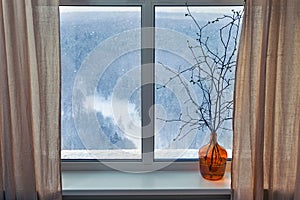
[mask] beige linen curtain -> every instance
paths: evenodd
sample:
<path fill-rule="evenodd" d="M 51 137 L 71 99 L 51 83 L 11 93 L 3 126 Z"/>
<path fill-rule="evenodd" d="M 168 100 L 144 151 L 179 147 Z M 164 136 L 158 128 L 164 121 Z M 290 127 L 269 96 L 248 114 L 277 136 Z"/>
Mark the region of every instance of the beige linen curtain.
<path fill-rule="evenodd" d="M 0 0 L 0 98 L 0 157 L 0 199 L 5 199 L 9 200 L 16 199 L 34 200 L 35 199 L 47 199 L 52 200 L 61 198 L 60 155 L 59 117 L 60 95 L 59 90 L 60 86 L 59 49 L 58 1 L 52 0 Z"/>
<path fill-rule="evenodd" d="M 244 24 L 241 37 L 236 78 L 234 122 L 234 136 L 232 170 L 232 179 L 233 199 L 296 199 L 300 199 L 300 0 L 246 0 Z"/>

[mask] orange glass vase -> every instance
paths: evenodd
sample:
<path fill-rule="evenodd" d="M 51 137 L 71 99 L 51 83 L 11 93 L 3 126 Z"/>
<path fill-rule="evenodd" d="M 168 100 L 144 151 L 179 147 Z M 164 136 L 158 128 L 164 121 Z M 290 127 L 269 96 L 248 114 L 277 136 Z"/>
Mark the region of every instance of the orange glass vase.
<path fill-rule="evenodd" d="M 211 133 L 210 138 L 210 143 L 200 148 L 198 154 L 199 158 L 199 162 L 200 172 L 203 178 L 207 179 L 208 180 L 219 180 L 223 178 L 226 169 L 227 155 L 227 151 L 223 147 L 218 144 L 217 139 L 217 133 Z"/>

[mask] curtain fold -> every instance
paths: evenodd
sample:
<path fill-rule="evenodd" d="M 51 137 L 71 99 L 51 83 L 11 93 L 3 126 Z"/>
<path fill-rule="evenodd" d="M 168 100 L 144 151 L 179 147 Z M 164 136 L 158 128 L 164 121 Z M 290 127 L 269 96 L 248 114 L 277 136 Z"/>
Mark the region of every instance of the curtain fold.
<path fill-rule="evenodd" d="M 244 22 L 240 42 L 235 84 L 234 111 L 234 135 L 232 169 L 232 179 L 233 199 L 300 199 L 299 193 L 300 177 L 300 92 L 300 0 L 252 0 L 246 2 Z"/>
<path fill-rule="evenodd" d="M 0 199 L 61 199 L 60 151 L 60 72 L 59 49 L 59 24 L 58 1 L 51 0 L 0 0 L 0 94 L 0 99 L 1 103 L 0 110 L 0 148 L 1 152 L 0 167 L 1 172 L 0 181 Z"/>

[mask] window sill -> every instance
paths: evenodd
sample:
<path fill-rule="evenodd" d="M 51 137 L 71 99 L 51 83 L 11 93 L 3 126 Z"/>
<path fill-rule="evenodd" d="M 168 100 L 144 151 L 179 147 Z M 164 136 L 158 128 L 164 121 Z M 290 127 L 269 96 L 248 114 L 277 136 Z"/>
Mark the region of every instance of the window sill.
<path fill-rule="evenodd" d="M 94 197 L 90 199 L 105 197 L 113 196 L 121 198 L 125 196 L 147 196 L 151 197 L 158 196 L 159 198 L 168 196 L 177 195 L 184 196 L 183 199 L 190 199 L 186 196 L 194 196 L 197 198 L 205 196 L 206 198 L 212 195 L 217 196 L 221 199 L 228 199 L 231 193 L 230 184 L 231 183 L 230 176 L 230 171 L 227 170 L 223 179 L 218 181 L 208 181 L 202 178 L 198 171 L 157 171 L 149 173 L 129 173 L 113 171 L 66 171 L 62 172 L 62 183 L 64 199 L 76 199 L 76 197 L 85 198 Z"/>

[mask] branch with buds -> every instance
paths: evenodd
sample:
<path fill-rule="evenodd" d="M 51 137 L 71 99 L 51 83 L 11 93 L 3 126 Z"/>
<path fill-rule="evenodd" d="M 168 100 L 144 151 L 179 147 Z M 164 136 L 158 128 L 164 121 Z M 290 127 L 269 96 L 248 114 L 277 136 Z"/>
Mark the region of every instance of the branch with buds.
<path fill-rule="evenodd" d="M 181 122 L 181 126 L 178 135 L 173 139 L 176 140 L 184 137 L 192 131 L 196 129 L 202 129 L 207 126 L 211 133 L 215 133 L 220 129 L 229 130 L 223 123 L 228 120 L 232 120 L 233 100 L 233 90 L 235 74 L 237 49 L 241 22 L 244 11 L 238 11 L 232 10 L 231 15 L 224 15 L 206 23 L 201 26 L 193 15 L 188 7 L 185 17 L 190 17 L 197 28 L 197 37 L 196 39 L 197 45 L 192 45 L 190 41 L 187 41 L 188 49 L 192 55 L 195 63 L 183 69 L 176 70 L 161 63 L 160 64 L 165 70 L 169 71 L 172 75 L 165 84 L 156 89 L 163 89 L 171 82 L 176 79 L 183 86 L 184 90 L 188 97 L 186 101 L 192 104 L 195 109 L 191 112 L 197 112 L 197 117 L 188 115 L 183 117 L 181 112 L 177 119 L 167 119 L 157 118 L 168 123 L 177 122 Z M 201 93 L 200 98 L 195 98 L 191 93 L 191 87 L 188 86 L 197 87 Z M 209 36 L 213 33 L 207 34 L 213 25 L 217 27 L 217 39 Z M 185 77 L 189 77 L 189 82 L 187 82 Z"/>

